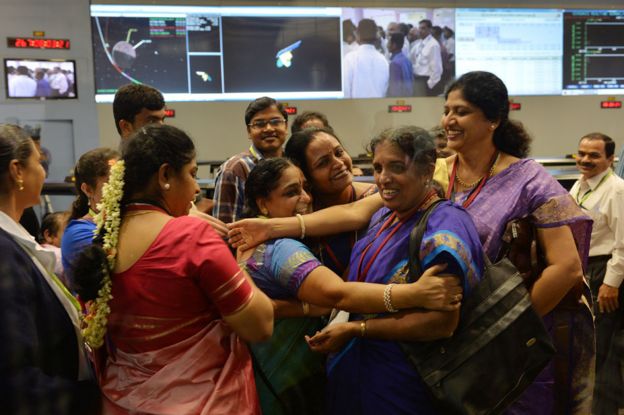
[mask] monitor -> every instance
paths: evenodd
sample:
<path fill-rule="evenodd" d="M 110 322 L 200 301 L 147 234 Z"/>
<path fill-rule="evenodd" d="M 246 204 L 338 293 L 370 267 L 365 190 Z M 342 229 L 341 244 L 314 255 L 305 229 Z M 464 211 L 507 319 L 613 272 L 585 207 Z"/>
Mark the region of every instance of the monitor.
<path fill-rule="evenodd" d="M 624 10 L 566 10 L 564 14 L 563 95 L 606 94 L 624 94 Z"/>
<path fill-rule="evenodd" d="M 76 84 L 76 65 L 74 60 L 52 59 L 4 59 L 5 80 L 7 99 L 76 99 L 78 95 Z"/>
<path fill-rule="evenodd" d="M 91 5 L 95 73 L 96 102 L 111 102 L 117 89 L 129 82 L 147 84 L 161 90 L 167 101 L 248 100 L 265 94 L 280 99 L 309 98 L 338 98 L 342 96 L 341 75 L 340 9 L 319 7 L 233 7 Z"/>

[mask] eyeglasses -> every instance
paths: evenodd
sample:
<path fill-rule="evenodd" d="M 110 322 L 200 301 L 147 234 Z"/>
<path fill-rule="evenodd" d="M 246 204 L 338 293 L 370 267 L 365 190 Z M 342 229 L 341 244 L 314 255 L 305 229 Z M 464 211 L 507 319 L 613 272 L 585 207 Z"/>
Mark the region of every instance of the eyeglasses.
<path fill-rule="evenodd" d="M 258 129 L 263 129 L 269 124 L 273 127 L 278 127 L 286 123 L 286 120 L 281 118 L 272 118 L 274 119 L 266 120 L 257 120 L 247 125 L 251 128 Z"/>

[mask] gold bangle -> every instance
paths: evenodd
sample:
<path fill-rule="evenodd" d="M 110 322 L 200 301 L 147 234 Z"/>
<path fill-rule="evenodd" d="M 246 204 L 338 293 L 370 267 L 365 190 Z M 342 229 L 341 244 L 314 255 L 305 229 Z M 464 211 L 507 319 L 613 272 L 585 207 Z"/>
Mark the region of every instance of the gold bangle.
<path fill-rule="evenodd" d="M 366 327 L 367 320 L 365 319 L 360 322 L 360 337 L 363 338 L 366 336 L 367 326 Z"/>
<path fill-rule="evenodd" d="M 306 302 L 301 302 L 303 312 L 304 316 L 308 316 L 309 314 L 310 308 L 308 303 Z"/>
<path fill-rule="evenodd" d="M 305 237 L 305 232 L 306 230 L 304 220 L 302 215 L 298 213 L 297 212 L 296 216 L 299 222 L 301 232 L 300 239 L 304 239 Z"/>

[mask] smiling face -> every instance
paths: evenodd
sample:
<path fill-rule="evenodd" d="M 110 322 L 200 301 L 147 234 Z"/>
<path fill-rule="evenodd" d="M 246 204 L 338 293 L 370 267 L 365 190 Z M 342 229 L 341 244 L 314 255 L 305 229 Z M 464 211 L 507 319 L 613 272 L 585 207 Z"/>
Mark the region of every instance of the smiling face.
<path fill-rule="evenodd" d="M 384 140 L 375 147 L 373 159 L 374 178 L 385 207 L 397 212 L 400 217 L 417 207 L 424 197 L 428 190 L 427 184 L 433 170 L 428 174 L 420 171 L 412 160 L 396 145 Z"/>
<path fill-rule="evenodd" d="M 287 122 L 277 107 L 274 105 L 256 113 L 250 121 L 247 127 L 248 135 L 257 149 L 266 157 L 278 156 L 281 152 L 282 147 L 286 139 L 287 133 Z"/>
<path fill-rule="evenodd" d="M 21 166 L 21 177 L 23 189 L 17 192 L 20 206 L 21 205 L 25 208 L 33 206 L 40 203 L 40 196 L 45 178 L 45 172 L 40 161 L 40 153 L 32 142 L 32 151 L 25 164 Z"/>
<path fill-rule="evenodd" d="M 177 217 L 184 216 L 188 214 L 191 207 L 191 202 L 194 201 L 196 196 L 201 191 L 197 183 L 196 178 L 198 168 L 195 158 L 193 160 L 182 167 L 179 172 L 174 172 L 169 178 L 168 182 L 170 186 L 169 190 L 164 190 L 163 195 L 166 204 L 172 216 Z"/>
<path fill-rule="evenodd" d="M 442 125 L 445 131 L 447 140 L 447 147 L 452 150 L 460 153 L 468 148 L 493 143 L 493 135 L 498 123 L 488 120 L 485 116 L 482 110 L 464 99 L 461 90 L 453 90 L 449 94 L 444 106 L 444 114 L 442 118 Z"/>
<path fill-rule="evenodd" d="M 584 137 L 579 144 L 576 160 L 577 167 L 585 179 L 588 179 L 606 171 L 610 167 L 614 160 L 614 156 L 608 157 L 606 155 L 605 145 L 604 141 L 597 139 L 590 140 Z"/>
<path fill-rule="evenodd" d="M 307 186 L 305 177 L 302 172 L 298 167 L 292 165 L 285 169 L 282 173 L 276 188 L 266 197 L 261 197 L 256 200 L 257 205 L 261 212 L 270 218 L 289 217 L 299 214 L 310 213 L 312 198 L 306 190 Z"/>
<path fill-rule="evenodd" d="M 346 187 L 351 185 L 353 178 L 352 171 L 352 160 L 348 154 L 337 139 L 333 136 L 324 132 L 319 132 L 314 137 L 306 149 L 306 160 L 311 181 L 312 186 L 316 192 L 324 194 L 333 194 L 342 192 Z"/>

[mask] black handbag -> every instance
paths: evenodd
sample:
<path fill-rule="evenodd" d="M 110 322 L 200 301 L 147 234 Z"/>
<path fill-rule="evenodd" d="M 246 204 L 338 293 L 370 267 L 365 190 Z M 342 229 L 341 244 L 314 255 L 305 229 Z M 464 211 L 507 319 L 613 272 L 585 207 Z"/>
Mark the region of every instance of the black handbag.
<path fill-rule="evenodd" d="M 531 383 L 554 356 L 555 348 L 542 320 L 532 308 L 529 294 L 516 267 L 506 257 L 493 265 L 484 254 L 485 266 L 483 278 L 470 292 L 463 303 L 459 325 L 451 338 L 428 342 L 402 342 L 401 346 L 427 386 L 435 406 L 441 414 L 498 414 L 503 412 Z M 423 215 L 410 234 L 409 249 L 409 261 L 411 280 L 422 273 L 418 254 L 429 216 L 437 204 L 433 204 Z"/>

